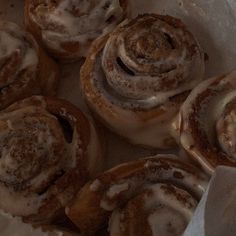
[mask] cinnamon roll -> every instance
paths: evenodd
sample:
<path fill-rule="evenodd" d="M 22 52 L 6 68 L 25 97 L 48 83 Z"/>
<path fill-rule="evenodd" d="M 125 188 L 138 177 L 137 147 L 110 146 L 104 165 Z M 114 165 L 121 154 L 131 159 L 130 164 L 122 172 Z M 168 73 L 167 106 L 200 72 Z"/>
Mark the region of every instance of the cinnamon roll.
<path fill-rule="evenodd" d="M 191 89 L 202 80 L 204 72 L 204 62 L 201 50 L 197 42 L 181 21 L 170 16 L 164 16 L 152 14 L 146 14 L 137 17 L 137 18 L 124 23 L 108 36 L 99 39 L 94 42 L 84 65 L 81 70 L 81 84 L 83 93 L 87 102 L 90 107 L 107 126 L 120 135 L 126 138 L 132 143 L 150 147 L 161 148 L 170 148 L 176 145 L 170 134 L 170 125 L 171 121 L 178 111 L 180 106 Z"/>
<path fill-rule="evenodd" d="M 58 82 L 58 67 L 44 52 L 38 45 L 32 36 L 14 23 L 4 21 L 0 21 L 0 109 L 4 108 L 16 101 L 35 94 L 55 95 Z"/>
<path fill-rule="evenodd" d="M 204 169 L 210 174 L 211 174 L 218 165 L 236 166 L 236 87 L 236 70 L 226 75 L 209 79 L 203 82 L 195 88 L 184 103 L 180 111 L 180 113 L 174 124 L 178 131 L 180 143 L 190 156 L 199 162 Z"/>
<path fill-rule="evenodd" d="M 34 96 L 13 104 L 9 107 L 0 113 L 0 151 L 1 155 L 0 164 L 0 208 L 5 211 L 13 215 L 22 217 L 24 221 L 36 224 L 44 224 L 58 221 L 64 217 L 64 208 L 72 199 L 77 192 L 89 178 L 95 174 L 101 162 L 101 152 L 98 138 L 94 126 L 78 109 L 68 102 L 59 99 L 39 96 Z"/>
<path fill-rule="evenodd" d="M 51 53 L 56 58 L 66 61 L 72 61 L 78 59 L 83 56 L 86 56 L 86 53 L 92 41 L 96 38 L 111 31 L 124 17 L 127 7 L 127 0 L 49 0 L 25 0 L 25 22 L 26 26 Z"/>
<path fill-rule="evenodd" d="M 109 229 L 110 235 L 182 235 L 183 232 L 191 217 L 200 197 L 205 190 L 207 179 L 205 175 L 195 167 L 180 160 L 175 156 L 171 155 L 159 155 L 159 156 L 142 159 L 132 162 L 123 164 L 105 172 L 93 181 L 91 181 L 84 186 L 70 206 L 66 208 L 66 212 L 69 217 L 85 235 L 93 235 L 101 228 L 109 224 Z"/>

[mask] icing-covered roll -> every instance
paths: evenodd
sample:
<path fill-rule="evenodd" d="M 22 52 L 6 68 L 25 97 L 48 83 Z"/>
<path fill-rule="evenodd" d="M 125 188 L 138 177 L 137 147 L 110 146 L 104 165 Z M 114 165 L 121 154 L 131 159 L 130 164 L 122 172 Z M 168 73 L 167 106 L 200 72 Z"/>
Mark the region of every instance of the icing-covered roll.
<path fill-rule="evenodd" d="M 178 112 L 180 106 L 186 97 L 189 91 L 203 79 L 204 69 L 204 61 L 201 50 L 197 42 L 181 21 L 172 17 L 152 14 L 146 14 L 124 23 L 108 36 L 99 39 L 94 42 L 84 65 L 81 70 L 81 84 L 83 93 L 87 102 L 90 107 L 107 126 L 120 135 L 126 137 L 131 143 L 158 148 L 169 148 L 175 146 L 174 140 L 170 134 L 170 125 L 173 118 Z"/>
<path fill-rule="evenodd" d="M 111 31 L 125 17 L 127 5 L 127 0 L 49 0 L 25 0 L 25 22 L 26 26 L 42 43 L 51 53 L 56 58 L 66 61 L 76 60 L 85 55 L 92 41 L 98 37 Z"/>
<path fill-rule="evenodd" d="M 94 176 L 101 164 L 101 153 L 99 141 L 94 126 L 78 109 L 68 102 L 54 98 L 34 96 L 13 104 L 9 107 L 0 113 L 0 151 L 1 155 L 0 164 L 0 209 L 13 215 L 22 217 L 25 222 L 38 224 L 55 222 L 63 217 L 64 213 L 64 208 L 73 198 L 77 192 L 89 178 L 89 176 Z"/>
<path fill-rule="evenodd" d="M 128 235 L 132 236 L 137 235 L 182 235 L 187 225 L 202 194 L 205 190 L 207 179 L 205 175 L 199 170 L 193 166 L 179 160 L 176 156 L 170 155 L 159 155 L 159 156 L 142 159 L 132 162 L 123 164 L 106 171 L 93 181 L 86 184 L 80 191 L 70 207 L 66 208 L 66 212 L 69 217 L 78 227 L 80 231 L 86 235 L 94 235 L 100 229 L 108 225 L 108 230 L 111 236 Z"/>
<path fill-rule="evenodd" d="M 174 126 L 177 130 L 178 136 L 181 146 L 186 150 L 189 155 L 199 162 L 206 171 L 211 174 L 218 165 L 236 166 L 236 71 L 229 73 L 229 74 L 209 79 L 201 83 L 192 91 L 182 107 L 179 115 L 174 123 Z"/>
<path fill-rule="evenodd" d="M 30 34 L 26 32 L 14 23 L 4 21 L 0 21 L 0 97 L 0 109 L 4 108 L 16 101 L 35 94 L 55 95 L 58 82 L 58 67 L 44 52 Z"/>

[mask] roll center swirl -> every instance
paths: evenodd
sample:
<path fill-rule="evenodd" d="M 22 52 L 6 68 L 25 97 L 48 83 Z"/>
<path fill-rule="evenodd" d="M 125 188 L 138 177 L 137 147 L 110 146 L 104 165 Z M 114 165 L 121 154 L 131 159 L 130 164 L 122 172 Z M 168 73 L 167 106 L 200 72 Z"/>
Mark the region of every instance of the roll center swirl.
<path fill-rule="evenodd" d="M 0 165 L 0 180 L 6 184 L 16 189 L 22 190 L 28 187 L 32 180 L 39 180 L 43 171 L 47 180 L 53 177 L 63 164 L 63 159 L 66 153 L 65 147 L 66 143 L 62 132 L 57 120 L 48 113 L 41 111 L 28 112 L 27 109 L 23 113 L 22 110 L 15 112 L 4 119 L 2 119 L 0 124 L 1 128 L 0 145 L 1 154 Z M 35 184 L 36 188 L 41 187 Z"/>
<path fill-rule="evenodd" d="M 200 49 L 197 42 L 194 38 L 178 20 L 171 18 L 167 16 L 145 15 L 119 27 L 111 34 L 102 53 L 102 67 L 105 74 L 105 79 L 110 88 L 119 96 L 132 102 L 134 107 L 148 108 L 157 106 L 166 101 L 171 97 L 192 88 L 193 84 L 197 84 L 201 77 L 204 66 Z M 194 67 L 199 67 L 201 71 L 195 71 Z"/>
<path fill-rule="evenodd" d="M 217 132 L 218 141 L 222 149 L 232 158 L 236 161 L 236 104 L 235 100 L 234 100 L 226 106 L 225 114 L 222 115 L 217 122 L 216 126 Z"/>

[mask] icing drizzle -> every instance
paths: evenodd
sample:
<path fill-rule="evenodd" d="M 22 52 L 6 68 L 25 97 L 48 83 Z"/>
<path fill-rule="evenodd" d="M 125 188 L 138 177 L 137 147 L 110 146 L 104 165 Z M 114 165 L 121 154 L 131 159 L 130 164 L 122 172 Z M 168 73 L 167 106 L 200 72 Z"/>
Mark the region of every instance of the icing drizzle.
<path fill-rule="evenodd" d="M 46 1 L 36 6 L 33 12 L 32 17 L 42 30 L 42 35 L 44 42 L 53 48 L 63 50 L 62 45 L 65 42 L 78 42 L 84 47 L 94 39 L 103 34 L 111 31 L 117 23 L 121 21 L 123 17 L 123 10 L 120 4 L 119 0 L 95 0 L 91 1 L 85 0 L 61 0 L 56 3 L 52 1 Z"/>
<path fill-rule="evenodd" d="M 199 199 L 206 188 L 207 180 L 206 176 L 200 171 L 191 166 L 180 161 L 173 155 L 159 155 L 151 157 L 120 165 L 105 172 L 84 189 L 80 197 L 82 209 L 88 209 L 86 216 L 81 216 L 81 221 L 90 230 L 100 228 L 95 224 L 99 223 L 104 225 L 106 220 L 96 219 L 97 216 L 110 214 L 109 227 L 110 235 L 180 235 L 184 230 L 190 220 Z M 78 214 L 80 213 L 80 205 L 77 206 Z M 90 214 L 89 209 L 93 209 L 93 214 Z M 78 225 L 83 230 L 84 225 Z M 96 205 L 100 200 L 100 206 Z M 95 225 L 90 225 L 92 221 Z M 95 202 L 92 196 L 96 198 Z"/>
<path fill-rule="evenodd" d="M 172 97 L 192 89 L 203 78 L 204 70 L 204 62 L 201 51 L 197 42 L 192 35 L 186 29 L 180 21 L 169 16 L 147 15 L 143 15 L 120 26 L 110 36 L 103 50 L 97 57 L 97 64 L 93 76 L 94 83 L 103 94 L 109 98 L 109 100 L 123 107 L 134 108 L 149 109 L 160 105 L 166 102 Z"/>
<path fill-rule="evenodd" d="M 186 150 L 193 154 L 194 157 L 197 158 L 207 171 L 212 172 L 215 166 L 222 164 L 223 165 L 233 165 L 236 160 L 236 150 L 235 143 L 236 145 L 235 132 L 236 120 L 235 116 L 236 110 L 236 94 L 235 90 L 236 84 L 235 85 L 236 72 L 234 71 L 226 75 L 209 79 L 203 82 L 195 88 L 184 103 L 181 109 L 181 124 L 182 128 L 180 134 L 181 143 Z"/>
<path fill-rule="evenodd" d="M 0 71 L 1 69 L 0 76 L 0 88 L 4 88 L 12 83 L 19 77 L 21 73 L 25 73 L 30 71 L 31 75 L 29 78 L 35 78 L 36 76 L 38 61 L 37 51 L 38 49 L 33 39 L 19 27 L 13 23 L 1 21 L 0 24 Z"/>
<path fill-rule="evenodd" d="M 76 132 L 73 132 L 72 140 L 68 141 L 64 130 L 61 123 L 59 122 L 59 118 L 46 109 L 44 98 L 35 96 L 16 103 L 0 113 L 0 204 L 0 208 L 10 213 L 15 216 L 23 216 L 27 217 L 36 214 L 42 207 L 56 192 L 58 199 L 59 197 L 64 205 L 68 198 L 70 198 L 68 193 L 66 193 L 66 188 L 64 189 L 66 197 L 57 191 L 56 183 L 74 168 L 78 167 L 79 159 L 83 156 L 82 143 Z M 44 215 L 45 219 L 39 219 L 47 222 L 47 215 Z M 78 190 L 70 190 L 73 197 L 73 192 Z M 53 208 L 49 214 L 53 214 Z"/>

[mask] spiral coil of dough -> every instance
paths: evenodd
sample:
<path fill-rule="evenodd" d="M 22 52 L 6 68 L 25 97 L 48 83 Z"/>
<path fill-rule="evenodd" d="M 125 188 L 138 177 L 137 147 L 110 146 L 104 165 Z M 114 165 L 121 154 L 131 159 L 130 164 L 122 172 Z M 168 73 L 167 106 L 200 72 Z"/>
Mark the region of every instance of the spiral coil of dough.
<path fill-rule="evenodd" d="M 205 189 L 207 181 L 206 176 L 193 166 L 185 163 L 179 160 L 174 155 L 160 155 L 155 157 L 143 159 L 128 163 L 123 164 L 105 172 L 93 181 L 84 186 L 75 199 L 72 205 L 66 211 L 70 219 L 78 226 L 82 233 L 88 235 L 92 235 L 100 229 L 109 223 L 109 229 L 110 235 L 181 235 L 190 220 L 198 201 Z"/>
<path fill-rule="evenodd" d="M 203 82 L 193 90 L 183 105 L 179 115 L 174 124 L 179 130 L 180 143 L 190 156 L 197 160 L 207 172 L 211 174 L 218 165 L 236 166 L 236 141 L 235 137 L 236 131 L 235 125 L 236 119 L 236 91 L 236 86 L 235 82 L 236 78 L 236 72 L 234 71 L 230 73 L 222 76 L 209 79 Z"/>
<path fill-rule="evenodd" d="M 67 102 L 59 99 L 35 96 L 15 103 L 0 113 L 0 149 L 1 153 L 0 164 L 0 208 L 9 213 L 15 216 L 21 216 L 26 222 L 41 223 L 49 223 L 60 218 L 63 212 L 63 209 L 74 196 L 78 190 L 87 180 L 90 174 L 92 175 L 94 171 L 93 167 L 90 162 L 96 162 L 99 155 L 98 142 L 97 137 L 93 131 L 92 125 L 79 110 Z"/>
<path fill-rule="evenodd" d="M 105 76 L 107 84 L 113 89 L 115 93 L 125 98 L 122 105 L 142 109 L 152 108 L 163 103 L 169 98 L 179 94 L 190 89 L 196 85 L 202 77 L 199 71 L 199 67 L 202 63 L 200 51 L 196 42 L 188 31 L 173 28 L 176 25 L 181 23 L 170 17 L 148 15 L 139 18 L 120 28 L 109 38 L 103 51 L 102 58 L 102 66 Z"/>
<path fill-rule="evenodd" d="M 169 125 L 170 121 L 178 111 L 180 105 L 186 97 L 186 94 L 203 79 L 204 69 L 204 62 L 201 50 L 197 42 L 181 21 L 173 17 L 150 14 L 146 14 L 125 22 L 107 37 L 97 40 L 92 47 L 85 63 L 81 71 L 81 78 L 82 86 L 86 99 L 93 110 L 104 120 L 107 125 L 120 134 L 135 143 L 147 146 L 162 147 L 169 147 L 174 145 L 169 134 Z M 154 136 L 158 137 L 154 142 Z"/>
<path fill-rule="evenodd" d="M 25 97 L 36 94 L 42 94 L 53 95 L 55 94 L 58 81 L 58 69 L 54 62 L 46 56 L 31 35 L 26 32 L 14 23 L 4 21 L 0 21 L 0 109 L 2 109 L 14 102 Z"/>
<path fill-rule="evenodd" d="M 85 0 L 76 0 L 44 1 L 26 0 L 25 14 L 26 24 L 28 28 L 33 34 L 38 36 L 43 43 L 52 53 L 56 57 L 63 59 L 77 59 L 82 56 L 86 56 L 86 53 L 92 41 L 101 35 L 109 32 L 123 19 L 127 3 L 123 0 L 95 0 L 91 1 Z"/>

